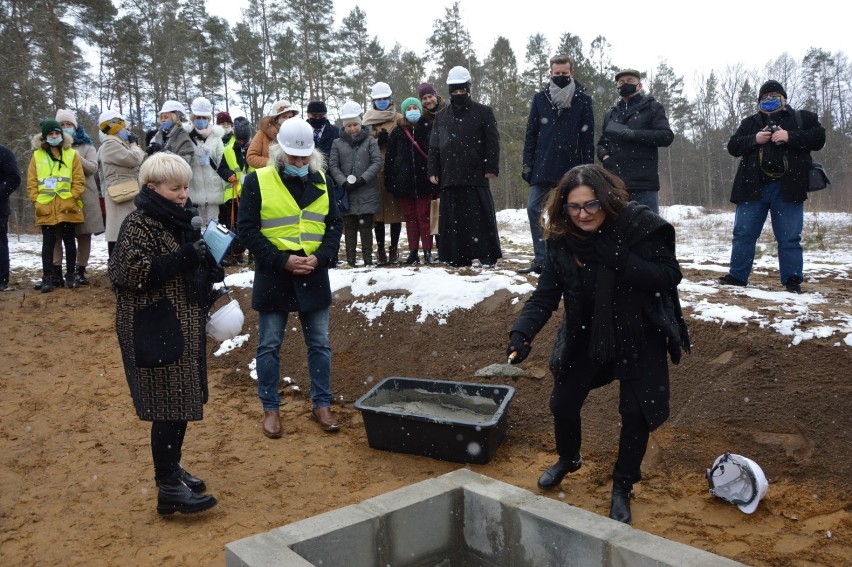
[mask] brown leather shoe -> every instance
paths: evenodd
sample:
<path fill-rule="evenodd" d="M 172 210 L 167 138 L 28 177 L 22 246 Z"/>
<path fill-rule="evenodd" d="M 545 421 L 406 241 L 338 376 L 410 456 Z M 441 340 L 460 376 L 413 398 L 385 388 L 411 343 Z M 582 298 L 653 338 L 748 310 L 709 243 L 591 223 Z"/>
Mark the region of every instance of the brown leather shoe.
<path fill-rule="evenodd" d="M 262 429 L 265 436 L 271 439 L 279 439 L 282 435 L 282 429 L 279 412 L 277 411 L 264 411 L 264 416 Z"/>
<path fill-rule="evenodd" d="M 325 432 L 334 432 L 339 431 L 340 427 L 338 422 L 334 415 L 331 412 L 329 407 L 321 407 L 312 409 L 312 417 L 320 426 Z"/>

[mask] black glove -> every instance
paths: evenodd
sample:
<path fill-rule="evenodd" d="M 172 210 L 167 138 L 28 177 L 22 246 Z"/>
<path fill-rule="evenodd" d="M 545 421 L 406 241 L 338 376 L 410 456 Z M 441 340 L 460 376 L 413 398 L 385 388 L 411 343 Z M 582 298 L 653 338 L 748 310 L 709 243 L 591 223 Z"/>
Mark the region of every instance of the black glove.
<path fill-rule="evenodd" d="M 152 155 L 163 150 L 163 146 L 161 144 L 154 142 L 152 142 L 145 150 L 147 155 Z"/>
<path fill-rule="evenodd" d="M 619 240 L 607 234 L 599 234 L 594 238 L 590 240 L 594 240 L 594 251 L 595 257 L 599 263 L 606 266 L 617 270 L 626 264 L 628 258 L 629 252 L 627 248 L 622 246 Z"/>
<path fill-rule="evenodd" d="M 179 262 L 185 267 L 190 268 L 194 268 L 198 266 L 205 257 L 207 252 L 207 246 L 203 239 L 198 241 L 184 244 L 180 249 L 178 253 Z"/>
<path fill-rule="evenodd" d="M 133 133 L 129 133 L 128 136 L 128 140 L 127 140 L 129 144 L 138 143 L 139 139 L 139 137 Z"/>
<path fill-rule="evenodd" d="M 635 140 L 636 136 L 636 131 L 628 128 L 626 128 L 618 133 L 618 139 L 622 141 L 630 141 Z"/>
<path fill-rule="evenodd" d="M 530 183 L 531 177 L 532 169 L 529 165 L 524 165 L 522 169 L 521 177 L 525 182 Z"/>
<path fill-rule="evenodd" d="M 531 342 L 521 333 L 516 331 L 510 332 L 509 341 L 509 345 L 506 352 L 508 359 L 511 364 L 518 364 L 527 358 L 531 351 Z"/>
<path fill-rule="evenodd" d="M 353 185 L 354 188 L 358 188 L 363 186 L 367 183 L 366 182 L 363 178 L 364 177 L 359 177 Z"/>
<path fill-rule="evenodd" d="M 387 130 L 386 129 L 382 129 L 379 133 L 377 139 L 378 144 L 380 148 L 384 147 L 388 140 L 389 134 Z"/>

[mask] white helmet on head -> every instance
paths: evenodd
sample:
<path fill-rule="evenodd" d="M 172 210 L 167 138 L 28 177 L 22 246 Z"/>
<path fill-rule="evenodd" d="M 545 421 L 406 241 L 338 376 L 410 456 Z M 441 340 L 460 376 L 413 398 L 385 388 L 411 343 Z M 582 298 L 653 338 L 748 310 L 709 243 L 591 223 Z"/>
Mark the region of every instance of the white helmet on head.
<path fill-rule="evenodd" d="M 298 112 L 292 105 L 289 101 L 285 100 L 280 100 L 274 102 L 266 116 L 275 117 L 286 112 L 294 112 L 298 115 Z"/>
<path fill-rule="evenodd" d="M 302 118 L 294 117 L 284 121 L 279 130 L 277 136 L 277 140 L 285 154 L 293 156 L 310 156 L 314 150 L 314 131 L 312 126 Z"/>
<path fill-rule="evenodd" d="M 340 119 L 342 120 L 360 117 L 362 110 L 361 106 L 357 103 L 351 100 L 345 102 L 340 109 Z"/>
<path fill-rule="evenodd" d="M 446 81 L 448 85 L 457 84 L 461 84 L 471 82 L 471 76 L 469 71 L 465 68 L 461 66 L 456 66 L 449 70 Z"/>
<path fill-rule="evenodd" d="M 372 86 L 371 91 L 371 99 L 375 100 L 376 99 L 387 98 L 391 96 L 392 92 L 390 87 L 387 83 L 383 82 L 377 82 Z"/>
<path fill-rule="evenodd" d="M 197 97 L 192 102 L 190 106 L 191 113 L 196 116 L 205 117 L 211 117 L 213 108 L 211 103 L 206 97 Z"/>
<path fill-rule="evenodd" d="M 738 506 L 742 512 L 750 514 L 755 511 L 760 501 L 768 491 L 768 481 L 760 466 L 752 460 L 743 456 L 726 452 L 715 460 L 712 468 L 707 470 L 706 475 L 710 488 L 710 493 Z"/>
<path fill-rule="evenodd" d="M 108 109 L 99 114 L 98 123 L 99 126 L 114 119 L 119 119 L 122 121 L 127 121 L 121 114 L 116 111 Z"/>
<path fill-rule="evenodd" d="M 183 105 L 179 102 L 174 100 L 166 100 L 159 112 L 159 114 L 170 112 L 177 112 L 182 114 L 185 113 L 185 109 Z"/>

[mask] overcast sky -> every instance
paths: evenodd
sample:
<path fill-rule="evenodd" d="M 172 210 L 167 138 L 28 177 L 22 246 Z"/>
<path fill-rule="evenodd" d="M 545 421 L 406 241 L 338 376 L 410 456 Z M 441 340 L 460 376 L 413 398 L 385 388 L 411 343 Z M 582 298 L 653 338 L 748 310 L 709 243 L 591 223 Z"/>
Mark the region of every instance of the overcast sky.
<path fill-rule="evenodd" d="M 562 34 L 567 31 L 582 38 L 585 50 L 598 35 L 604 35 L 611 45 L 612 61 L 616 66 L 636 68 L 644 72 L 655 69 L 663 58 L 684 79 L 690 92 L 694 78 L 740 61 L 748 68 L 760 68 L 786 51 L 799 62 L 811 46 L 852 56 L 852 40 L 847 19 L 838 13 L 843 2 L 823 0 L 766 0 L 759 2 L 720 0 L 696 3 L 665 0 L 646 2 L 631 0 L 568 3 L 555 0 L 527 0 L 515 2 L 498 2 L 494 0 L 460 0 L 460 11 L 480 61 L 484 60 L 499 35 L 508 38 L 522 68 L 529 35 L 541 32 L 555 49 Z M 422 56 L 435 20 L 445 18 L 445 8 L 452 5 L 452 0 L 432 0 L 409 3 L 385 0 L 335 0 L 335 26 L 357 5 L 366 13 L 369 36 L 377 36 L 385 49 L 391 49 L 396 42 Z M 210 13 L 223 17 L 232 24 L 240 18 L 240 9 L 248 4 L 248 0 L 206 0 Z"/>

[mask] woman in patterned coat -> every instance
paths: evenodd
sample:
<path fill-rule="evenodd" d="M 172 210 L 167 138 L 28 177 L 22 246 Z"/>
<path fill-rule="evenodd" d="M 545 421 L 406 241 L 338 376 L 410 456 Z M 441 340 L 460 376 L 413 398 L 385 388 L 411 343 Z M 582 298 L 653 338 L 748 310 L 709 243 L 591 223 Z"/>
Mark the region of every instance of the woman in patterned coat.
<path fill-rule="evenodd" d="M 217 502 L 212 495 L 202 494 L 206 489 L 204 482 L 185 471 L 180 464 L 182 445 L 188 422 L 203 419 L 203 405 L 207 400 L 205 319 L 211 302 L 213 282 L 223 281 L 224 274 L 193 229 L 191 219 L 198 214 L 188 198 L 188 186 L 192 173 L 187 162 L 175 154 L 157 153 L 144 162 L 140 171 L 141 190 L 135 199 L 136 210 L 128 215 L 121 227 L 114 252 L 109 261 L 108 273 L 116 294 L 116 327 L 127 379 L 136 412 L 141 421 L 152 421 L 151 444 L 156 482 L 159 488 L 157 512 L 162 515 L 198 512 L 214 507 Z"/>

